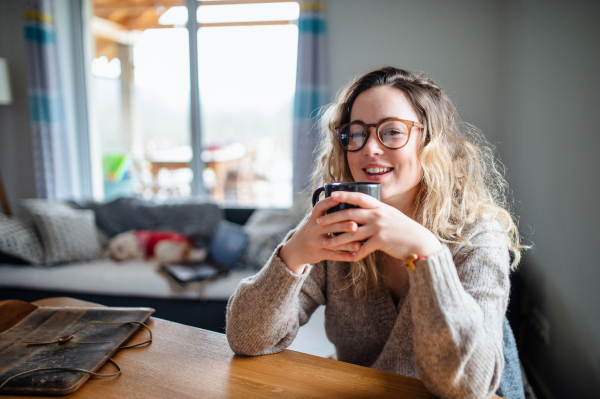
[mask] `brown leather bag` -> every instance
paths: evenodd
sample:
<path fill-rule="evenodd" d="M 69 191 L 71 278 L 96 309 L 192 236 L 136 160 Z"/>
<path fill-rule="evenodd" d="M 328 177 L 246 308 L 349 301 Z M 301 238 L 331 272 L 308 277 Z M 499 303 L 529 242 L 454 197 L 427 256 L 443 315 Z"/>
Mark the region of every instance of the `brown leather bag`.
<path fill-rule="evenodd" d="M 45 395 L 65 395 L 75 391 L 108 361 L 116 365 L 110 358 L 142 326 L 155 311 L 150 308 L 71 307 L 38 307 L 26 302 L 10 300 L 0 302 L 0 394 Z M 119 375 L 120 371 L 107 376 Z"/>

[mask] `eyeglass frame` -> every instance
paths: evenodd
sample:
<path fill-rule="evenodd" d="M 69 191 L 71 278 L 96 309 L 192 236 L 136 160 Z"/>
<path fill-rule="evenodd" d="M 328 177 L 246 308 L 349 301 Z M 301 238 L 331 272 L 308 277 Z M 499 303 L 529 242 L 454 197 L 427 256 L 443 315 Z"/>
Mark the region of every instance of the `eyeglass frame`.
<path fill-rule="evenodd" d="M 343 148 L 348 152 L 354 152 L 359 151 L 365 146 L 368 141 L 370 137 L 370 127 L 375 127 L 376 131 L 376 135 L 380 143 L 386 148 L 395 150 L 400 149 L 407 145 L 410 139 L 410 134 L 413 126 L 420 128 L 424 128 L 424 125 L 420 123 L 408 120 L 401 119 L 395 118 L 387 118 L 376 124 L 366 124 L 362 122 L 358 121 L 346 123 L 334 128 L 339 141 Z M 379 134 L 379 129 L 381 125 L 391 121 L 397 121 L 402 123 L 406 125 L 408 129 L 408 137 L 406 141 L 402 146 L 394 148 L 388 146 L 384 144 Z M 363 126 L 365 129 L 367 136 L 364 142 L 358 149 L 352 150 L 345 148 L 342 142 L 341 136 L 341 130 L 353 124 L 357 124 Z"/>

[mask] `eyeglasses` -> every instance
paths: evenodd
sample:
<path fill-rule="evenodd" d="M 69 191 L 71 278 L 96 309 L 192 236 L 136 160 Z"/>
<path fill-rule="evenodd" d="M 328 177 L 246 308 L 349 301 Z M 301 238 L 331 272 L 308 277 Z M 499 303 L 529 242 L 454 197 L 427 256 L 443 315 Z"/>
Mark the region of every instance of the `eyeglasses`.
<path fill-rule="evenodd" d="M 353 122 L 341 125 L 335 128 L 336 133 L 344 149 L 351 152 L 358 151 L 364 147 L 370 136 L 369 127 L 375 127 L 379 141 L 386 147 L 392 149 L 397 149 L 401 148 L 407 144 L 409 140 L 411 130 L 413 126 L 421 128 L 425 126 L 419 123 L 407 120 L 397 119 L 387 119 L 375 124 L 367 124 L 360 122 Z"/>

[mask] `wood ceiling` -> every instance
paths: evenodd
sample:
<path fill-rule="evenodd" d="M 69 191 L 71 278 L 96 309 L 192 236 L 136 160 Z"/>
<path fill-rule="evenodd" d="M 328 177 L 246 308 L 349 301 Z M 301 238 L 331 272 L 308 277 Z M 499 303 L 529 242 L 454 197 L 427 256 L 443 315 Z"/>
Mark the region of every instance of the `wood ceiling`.
<path fill-rule="evenodd" d="M 109 59 L 117 57 L 117 43 L 130 44 L 131 31 L 143 31 L 147 29 L 164 28 L 165 26 L 158 24 L 158 18 L 172 6 L 185 6 L 185 0 L 93 0 L 93 11 L 92 30 L 95 41 L 95 57 L 105 56 Z"/>
<path fill-rule="evenodd" d="M 185 6 L 185 0 L 130 0 L 126 1 L 118 0 L 93 0 L 94 11 L 93 12 L 95 16 L 114 22 L 121 25 L 128 30 L 142 30 L 161 27 L 158 23 L 158 18 L 169 8 L 175 6 Z"/>
<path fill-rule="evenodd" d="M 169 8 L 176 6 L 185 6 L 186 0 L 93 0 L 93 17 L 91 27 L 95 41 L 95 57 L 105 56 L 110 60 L 117 57 L 117 44 L 133 44 L 136 34 L 147 29 L 169 28 L 173 26 L 159 25 L 158 20 Z M 212 0 L 210 1 L 197 1 L 198 5 L 215 5 L 257 3 L 291 2 L 295 0 Z M 201 25 L 206 26 L 255 25 L 275 25 L 293 23 L 296 21 L 268 21 L 262 22 L 214 23 Z"/>

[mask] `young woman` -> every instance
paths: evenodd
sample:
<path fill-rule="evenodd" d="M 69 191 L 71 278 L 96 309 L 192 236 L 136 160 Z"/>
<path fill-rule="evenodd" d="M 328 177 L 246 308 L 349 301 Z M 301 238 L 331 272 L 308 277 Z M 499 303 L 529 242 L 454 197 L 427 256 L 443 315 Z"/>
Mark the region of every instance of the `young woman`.
<path fill-rule="evenodd" d="M 228 303 L 227 336 L 234 353 L 253 356 L 276 353 L 287 347 L 318 306 L 324 304 L 327 336 L 335 346 L 338 360 L 420 378 L 431 392 L 445 398 L 484 398 L 496 393 L 504 397 L 523 398 L 523 388 L 514 339 L 504 316 L 508 302 L 510 268 L 520 261 L 519 233 L 506 204 L 506 183 L 496 167 L 492 152 L 481 135 L 461 121 L 455 108 L 441 89 L 424 75 L 389 67 L 367 73 L 348 85 L 322 115 L 322 140 L 315 178 L 322 183 L 352 181 L 382 183 L 382 202 L 361 193 L 337 192 L 321 201 L 277 249 L 266 266 L 256 275 L 242 282 Z M 327 210 L 341 202 L 360 206 L 326 215 Z"/>

